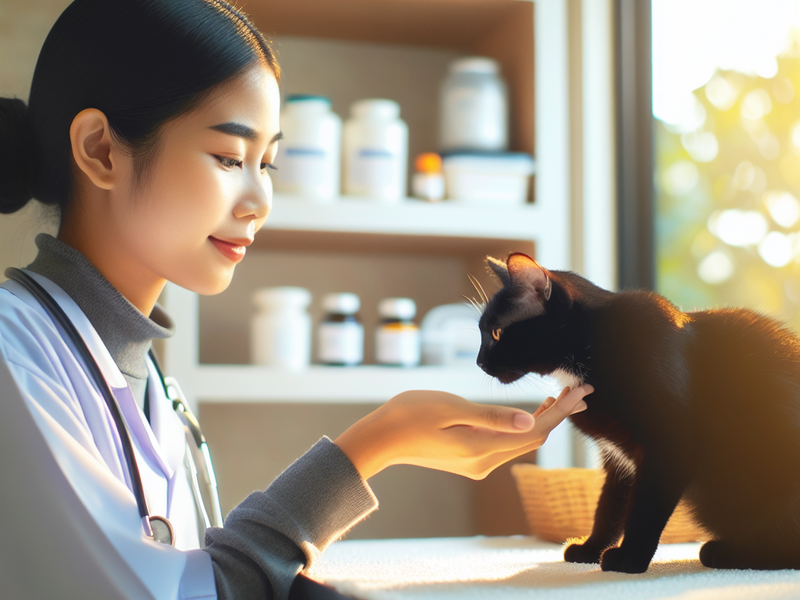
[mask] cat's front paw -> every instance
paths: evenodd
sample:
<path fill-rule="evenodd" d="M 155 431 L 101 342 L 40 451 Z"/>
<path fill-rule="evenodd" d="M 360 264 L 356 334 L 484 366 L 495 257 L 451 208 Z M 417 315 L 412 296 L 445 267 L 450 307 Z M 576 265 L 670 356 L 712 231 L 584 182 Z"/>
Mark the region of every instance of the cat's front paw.
<path fill-rule="evenodd" d="M 611 571 L 627 573 L 644 573 L 647 569 L 650 562 L 650 558 L 644 557 L 639 553 L 629 551 L 621 547 L 610 548 L 603 552 L 600 562 L 602 571 Z"/>
<path fill-rule="evenodd" d="M 581 544 L 572 544 L 565 549 L 564 558 L 566 562 L 579 563 L 599 563 L 601 554 L 603 549 L 588 542 Z"/>

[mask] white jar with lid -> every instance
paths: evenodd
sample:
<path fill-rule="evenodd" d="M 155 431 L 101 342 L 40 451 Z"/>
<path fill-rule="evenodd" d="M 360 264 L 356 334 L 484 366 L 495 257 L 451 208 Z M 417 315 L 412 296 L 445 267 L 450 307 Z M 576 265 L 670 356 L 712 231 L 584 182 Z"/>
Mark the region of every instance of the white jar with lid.
<path fill-rule="evenodd" d="M 281 117 L 281 129 L 285 137 L 278 145 L 278 151 L 275 161 L 276 171 L 271 172 L 275 191 L 293 194 L 320 201 L 332 201 L 340 195 L 340 156 L 342 123 L 340 117 L 332 112 L 330 99 L 321 96 L 295 94 L 288 96 Z"/>
<path fill-rule="evenodd" d="M 336 293 L 326 295 L 323 299 L 323 308 L 325 316 L 318 329 L 318 345 L 317 352 L 319 360 L 323 364 L 343 366 L 354 366 L 363 363 L 364 329 L 358 317 L 358 312 L 360 308 L 360 299 L 358 295 L 351 293 Z"/>
<path fill-rule="evenodd" d="M 384 202 L 397 202 L 404 198 L 407 192 L 408 130 L 406 123 L 400 119 L 400 105 L 392 100 L 380 99 L 366 99 L 355 102 L 351 107 L 351 117 L 345 122 L 343 132 L 343 188 L 345 194 L 361 196 Z"/>
<path fill-rule="evenodd" d="M 448 75 L 441 88 L 440 142 L 442 151 L 466 150 L 487 151 L 506 151 L 508 146 L 508 136 L 507 97 L 506 86 L 500 76 L 498 63 L 490 58 L 482 57 L 465 57 L 451 63 Z"/>
<path fill-rule="evenodd" d="M 253 363 L 296 370 L 301 370 L 309 366 L 311 350 L 311 319 L 306 309 L 311 301 L 311 294 L 306 288 L 292 287 L 261 288 L 254 293 L 253 300 L 259 310 L 251 321 L 251 358 Z"/>
<path fill-rule="evenodd" d="M 376 331 L 375 343 L 376 347 L 376 362 L 380 364 L 408 367 L 416 366 L 420 363 L 421 345 L 419 327 L 413 322 L 416 312 L 416 303 L 410 298 L 387 298 L 380 301 L 378 310 L 381 321 Z"/>

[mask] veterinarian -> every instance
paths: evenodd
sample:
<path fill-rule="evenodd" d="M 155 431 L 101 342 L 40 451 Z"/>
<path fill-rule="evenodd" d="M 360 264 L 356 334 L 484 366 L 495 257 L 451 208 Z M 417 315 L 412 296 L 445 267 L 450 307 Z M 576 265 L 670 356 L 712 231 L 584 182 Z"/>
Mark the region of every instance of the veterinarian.
<path fill-rule="evenodd" d="M 533 416 L 518 409 L 477 405 L 445 392 L 411 391 L 396 396 L 334 440 L 323 438 L 263 491 L 251 494 L 220 523 L 209 456 L 193 417 L 184 410 L 177 383 L 163 376 L 150 352 L 151 340 L 172 336 L 171 318 L 155 303 L 167 280 L 204 295 L 223 291 L 271 208 L 270 170 L 279 139 L 279 67 L 267 42 L 240 12 L 222 0 L 77 0 L 64 11 L 45 41 L 35 71 L 28 105 L 17 99 L 0 99 L 0 213 L 14 213 L 34 198 L 58 211 L 58 234 L 37 236 L 39 254 L 25 270 L 8 270 L 0 291 L 0 507 L 4 516 L 0 577 L 3 598 L 203 598 L 287 598 L 298 575 L 324 548 L 378 507 L 366 480 L 391 464 L 414 464 L 480 479 L 501 463 L 540 446 L 563 418 L 585 407 L 583 387 L 547 400 Z M 317 589 L 305 584 L 292 592 L 298 598 Z"/>

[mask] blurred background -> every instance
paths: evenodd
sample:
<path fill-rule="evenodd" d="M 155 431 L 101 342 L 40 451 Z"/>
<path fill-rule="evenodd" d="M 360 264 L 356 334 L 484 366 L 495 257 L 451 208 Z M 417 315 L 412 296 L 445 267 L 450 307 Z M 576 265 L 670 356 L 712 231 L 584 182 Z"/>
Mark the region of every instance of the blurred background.
<path fill-rule="evenodd" d="M 766 1 L 653 0 L 653 104 L 655 152 L 654 183 L 656 191 L 656 289 L 686 310 L 717 306 L 747 306 L 782 319 L 797 330 L 800 326 L 800 146 L 800 2 L 785 0 Z"/>

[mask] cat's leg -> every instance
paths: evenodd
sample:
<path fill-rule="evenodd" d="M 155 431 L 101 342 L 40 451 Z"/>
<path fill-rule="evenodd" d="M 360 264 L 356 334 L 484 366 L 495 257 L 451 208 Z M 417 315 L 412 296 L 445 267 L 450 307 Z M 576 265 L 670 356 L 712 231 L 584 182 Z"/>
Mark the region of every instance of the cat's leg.
<path fill-rule="evenodd" d="M 800 539 L 795 539 L 787 543 L 774 540 L 749 540 L 745 541 L 713 540 L 705 543 L 700 549 L 700 560 L 703 565 L 710 568 L 731 569 L 756 569 L 765 570 L 788 569 L 800 569 Z"/>
<path fill-rule="evenodd" d="M 567 562 L 580 563 L 599 563 L 601 555 L 605 549 L 615 545 L 621 537 L 625 520 L 626 511 L 634 480 L 634 475 L 622 471 L 612 464 L 606 463 L 606 477 L 597 506 L 591 535 L 581 544 L 572 544 L 565 549 L 564 558 Z"/>
<path fill-rule="evenodd" d="M 658 467 L 657 461 L 648 460 L 646 456 L 637 474 L 636 483 L 631 495 L 627 520 L 625 524 L 622 544 L 616 548 L 610 548 L 604 552 L 600 561 L 602 570 L 632 573 L 641 573 L 646 571 L 658 545 L 661 534 L 682 495 L 683 487 L 667 480 L 664 469 Z"/>

